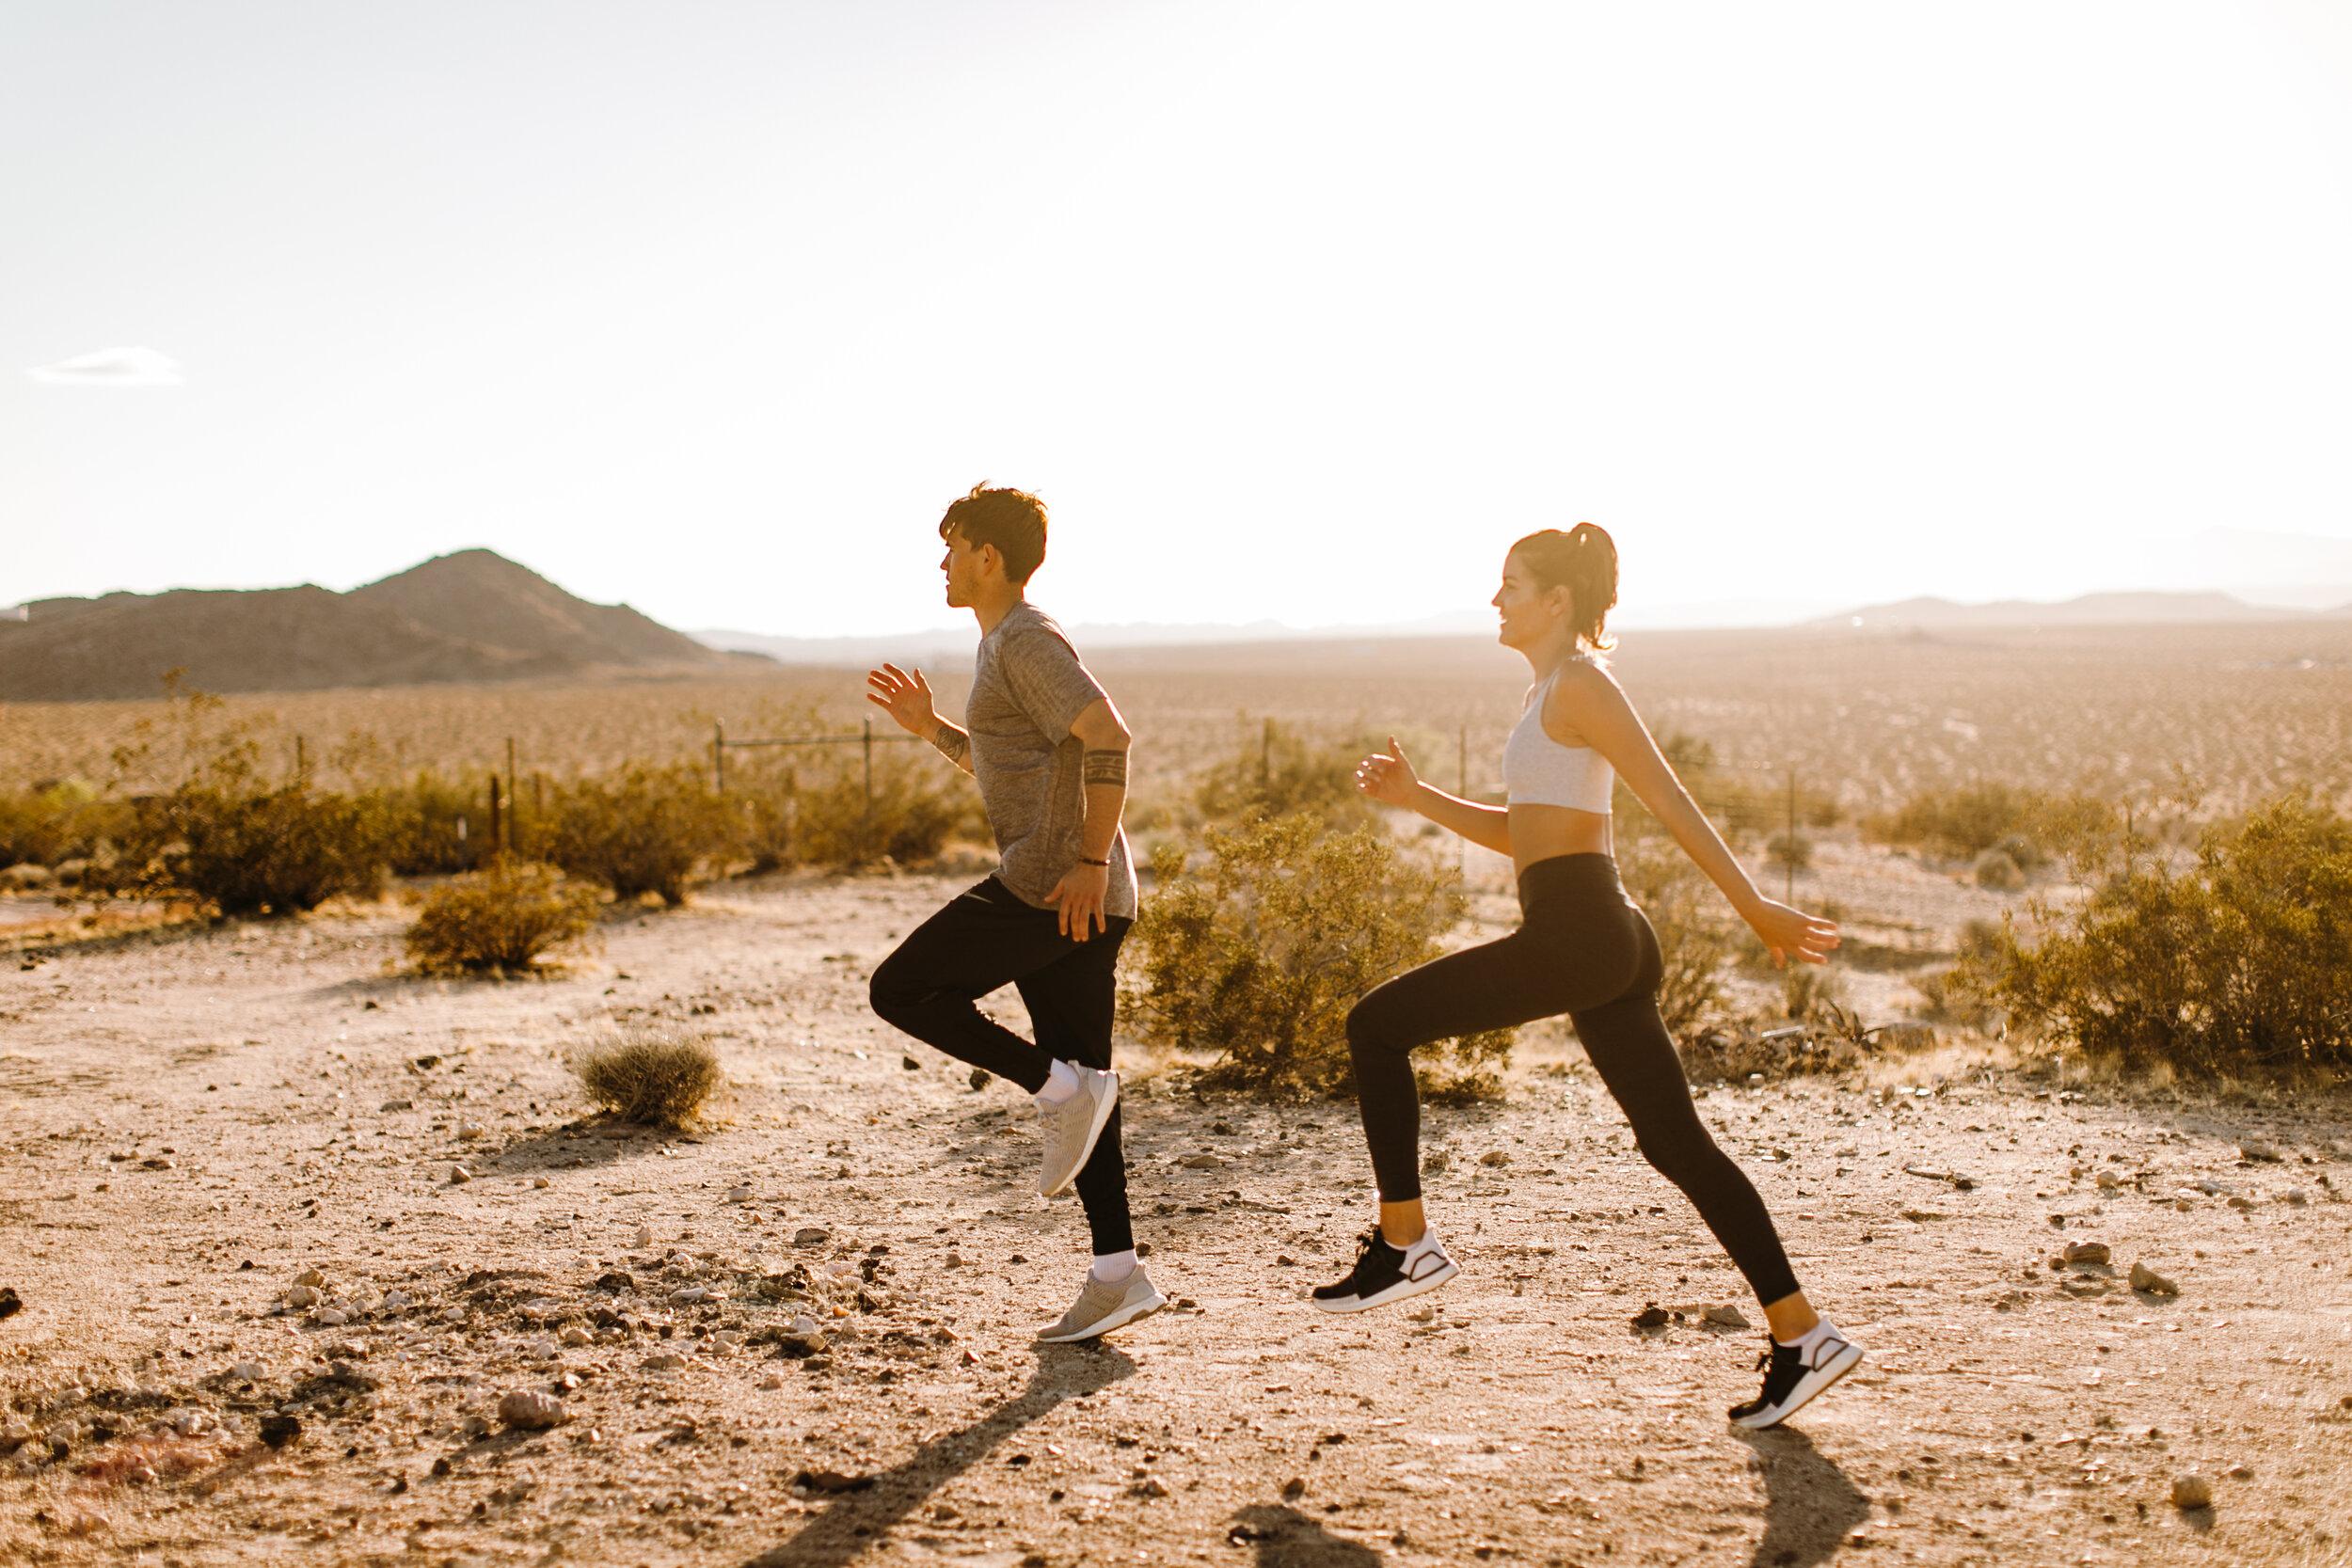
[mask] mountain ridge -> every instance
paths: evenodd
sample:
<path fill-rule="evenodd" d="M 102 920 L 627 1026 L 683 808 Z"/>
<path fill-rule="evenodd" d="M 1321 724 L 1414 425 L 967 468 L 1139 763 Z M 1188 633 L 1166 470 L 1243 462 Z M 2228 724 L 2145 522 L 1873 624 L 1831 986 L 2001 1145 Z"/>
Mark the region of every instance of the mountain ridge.
<path fill-rule="evenodd" d="M 181 590 L 31 601 L 19 620 L 0 620 L 0 702 L 75 702 L 153 697 L 172 671 L 186 687 L 219 693 L 595 676 L 599 672 L 704 671 L 751 665 L 754 657 L 712 649 L 627 607 L 590 604 L 498 553 L 479 547 L 433 558 L 342 594 L 312 584 L 257 590 Z"/>

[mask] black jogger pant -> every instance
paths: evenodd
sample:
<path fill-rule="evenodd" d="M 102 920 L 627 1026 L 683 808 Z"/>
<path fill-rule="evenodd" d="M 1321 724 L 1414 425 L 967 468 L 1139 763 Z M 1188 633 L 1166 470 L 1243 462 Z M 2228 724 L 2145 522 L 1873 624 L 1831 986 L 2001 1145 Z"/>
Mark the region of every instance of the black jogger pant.
<path fill-rule="evenodd" d="M 1117 956 L 1132 920 L 1107 916 L 1105 929 L 1080 942 L 1059 932 L 1057 911 L 1027 905 L 992 876 L 950 902 L 911 934 L 871 975 L 870 1006 L 884 1021 L 948 1054 L 1013 1082 L 1033 1095 L 1043 1087 L 1056 1058 L 1100 1069 L 1110 1069 Z M 1120 1112 L 1115 1108 L 1090 1157 L 1073 1182 L 1089 1221 L 1096 1256 L 1133 1248 Z M 1009 983 L 1019 991 L 1033 1022 L 1034 1044 L 981 1014 L 976 1001 Z"/>
<path fill-rule="evenodd" d="M 1419 1103 L 1408 1053 L 1431 1041 L 1568 1014 L 1594 1066 L 1628 1117 L 1644 1156 L 1688 1196 L 1763 1304 L 1780 1300 L 1799 1288 L 1771 1216 L 1751 1181 L 1713 1142 L 1696 1112 L 1679 1058 L 1655 1003 L 1663 970 L 1656 937 L 1644 914 L 1626 895 L 1612 857 L 1594 852 L 1546 859 L 1528 866 L 1518 881 L 1523 925 L 1503 939 L 1443 957 L 1374 989 L 1352 1009 L 1346 1024 L 1362 1114 L 1381 1199 L 1399 1202 L 1421 1196 L 1418 1165 Z"/>

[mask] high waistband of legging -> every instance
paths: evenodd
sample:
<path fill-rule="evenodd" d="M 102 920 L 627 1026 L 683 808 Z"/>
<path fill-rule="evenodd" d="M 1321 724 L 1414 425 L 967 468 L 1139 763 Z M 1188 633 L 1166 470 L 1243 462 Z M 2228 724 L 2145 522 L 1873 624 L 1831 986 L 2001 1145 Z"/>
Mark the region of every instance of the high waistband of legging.
<path fill-rule="evenodd" d="M 1553 856 L 1529 864 L 1518 876 L 1518 894 L 1523 913 L 1532 913 L 1537 906 L 1559 902 L 1580 904 L 1597 900 L 1613 903 L 1628 901 L 1613 856 L 1597 851 Z"/>

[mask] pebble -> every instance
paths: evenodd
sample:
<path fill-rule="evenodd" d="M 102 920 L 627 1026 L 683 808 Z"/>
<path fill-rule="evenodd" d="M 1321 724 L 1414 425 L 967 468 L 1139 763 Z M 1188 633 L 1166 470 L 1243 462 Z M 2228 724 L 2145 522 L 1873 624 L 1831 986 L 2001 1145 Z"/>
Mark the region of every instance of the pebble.
<path fill-rule="evenodd" d="M 385 1101 L 380 1107 L 380 1112 L 385 1113 L 405 1112 L 413 1109 L 413 1101 L 406 1099 L 392 1099 Z"/>
<path fill-rule="evenodd" d="M 563 1402 L 552 1395 L 532 1390 L 519 1390 L 507 1393 L 501 1397 L 498 1408 L 500 1418 L 510 1427 L 532 1430 L 551 1428 L 566 1419 L 566 1411 Z"/>
<path fill-rule="evenodd" d="M 1705 1322 L 1721 1326 L 1743 1330 L 1752 1326 L 1749 1322 L 1735 1305 L 1721 1305 L 1707 1308 L 1703 1315 Z"/>
<path fill-rule="evenodd" d="M 2252 1479 L 2254 1472 L 2249 1466 L 2240 1464 L 2231 1467 L 2223 1472 L 2226 1479 L 2243 1481 Z"/>
<path fill-rule="evenodd" d="M 2280 1150 L 2268 1141 L 2256 1137 L 2247 1137 L 2240 1141 L 2241 1154 L 2247 1161 L 2279 1163 L 2283 1157 Z"/>
<path fill-rule="evenodd" d="M 786 1387 L 786 1380 L 778 1373 L 770 1373 L 761 1379 L 756 1386 L 759 1389 L 772 1391 Z"/>
<path fill-rule="evenodd" d="M 247 1382 L 260 1382 L 267 1376 L 265 1369 L 258 1363 L 248 1360 L 242 1360 L 232 1364 L 228 1370 L 228 1377 L 233 1381 Z"/>
<path fill-rule="evenodd" d="M 329 1326 L 342 1326 L 350 1321 L 349 1314 L 341 1308 L 332 1307 L 322 1307 L 314 1313 L 314 1321 L 320 1324 Z"/>
<path fill-rule="evenodd" d="M 673 1291 L 668 1298 L 673 1304 L 687 1305 L 698 1304 L 710 1299 L 711 1292 L 708 1287 L 701 1286 L 688 1286 Z"/>
<path fill-rule="evenodd" d="M 789 1333 L 805 1338 L 818 1336 L 821 1331 L 820 1325 L 815 1318 L 806 1314 L 800 1314 L 793 1319 L 789 1326 Z"/>
<path fill-rule="evenodd" d="M 2211 1506 L 2213 1495 L 2211 1481 L 2201 1474 L 2191 1472 L 2175 1477 L 2170 1489 L 2170 1499 L 2175 1507 L 2185 1510 L 2203 1509 Z"/>
<path fill-rule="evenodd" d="M 309 1285 L 295 1285 L 287 1291 L 287 1300 L 290 1305 L 298 1308 L 313 1307 L 323 1299 L 321 1291 Z"/>
<path fill-rule="evenodd" d="M 460 1124 L 456 1130 L 456 1135 L 462 1139 L 476 1139 L 485 1135 L 486 1129 L 483 1124 L 474 1122 L 466 1122 Z"/>
<path fill-rule="evenodd" d="M 649 1247 L 653 1243 L 653 1237 L 648 1227 L 641 1225 L 635 1232 L 632 1241 L 632 1245 L 639 1248 Z"/>
<path fill-rule="evenodd" d="M 794 1244 L 801 1246 L 822 1245 L 831 1239 L 829 1230 L 822 1227 L 808 1227 L 796 1229 L 793 1239 Z"/>
<path fill-rule="evenodd" d="M 1508 1151 L 1500 1148 L 1487 1151 L 1480 1157 L 1480 1164 L 1489 1166 L 1502 1166 L 1509 1164 L 1511 1157 Z"/>
<path fill-rule="evenodd" d="M 550 1178 L 541 1175 L 533 1178 L 532 1183 L 533 1189 L 546 1189 L 551 1186 Z"/>
<path fill-rule="evenodd" d="M 1222 1169 L 1226 1164 L 1223 1158 L 1212 1152 L 1200 1151 L 1182 1156 L 1177 1163 L 1180 1166 L 1196 1169 Z"/>
<path fill-rule="evenodd" d="M 314 1267 L 306 1269 L 295 1275 L 293 1284 L 314 1288 L 322 1288 L 327 1283 L 322 1272 Z"/>
<path fill-rule="evenodd" d="M 644 1370 L 657 1371 L 677 1370 L 687 1365 L 684 1357 L 670 1353 L 660 1353 L 648 1357 L 642 1363 Z"/>
<path fill-rule="evenodd" d="M 2309 1195 L 2304 1189 L 2296 1188 L 2289 1190 L 2282 1195 L 2281 1200 L 2291 1206 L 2299 1207 L 2306 1206 L 2309 1201 Z"/>
<path fill-rule="evenodd" d="M 2111 1261 L 2111 1250 L 2106 1243 L 2094 1241 L 2069 1243 L 2062 1252 L 2063 1262 L 2070 1263 L 2106 1264 Z"/>
<path fill-rule="evenodd" d="M 739 1203 L 750 1200 L 754 1195 L 753 1189 L 748 1185 L 739 1185 L 729 1190 L 725 1201 Z"/>
<path fill-rule="evenodd" d="M 575 1347 L 584 1346 L 593 1343 L 594 1335 L 586 1328 L 577 1325 L 573 1325 L 564 1329 L 559 1337 L 564 1345 Z"/>
<path fill-rule="evenodd" d="M 278 1449 L 301 1435 L 302 1426 L 298 1418 L 283 1414 L 273 1414 L 262 1418 L 258 1425 L 258 1434 L 264 1445 Z"/>
<path fill-rule="evenodd" d="M 453 1165 L 450 1168 L 448 1180 L 453 1184 L 461 1184 L 469 1182 L 473 1180 L 473 1174 L 464 1165 Z"/>
<path fill-rule="evenodd" d="M 385 1311 L 402 1311 L 414 1304 L 414 1299 L 405 1292 L 398 1290 L 387 1291 L 381 1305 Z"/>
<path fill-rule="evenodd" d="M 2161 1295 L 2179 1295 L 2178 1285 L 2151 1268 L 2143 1261 L 2136 1261 L 2130 1272 L 2128 1283 L 2132 1290 Z"/>

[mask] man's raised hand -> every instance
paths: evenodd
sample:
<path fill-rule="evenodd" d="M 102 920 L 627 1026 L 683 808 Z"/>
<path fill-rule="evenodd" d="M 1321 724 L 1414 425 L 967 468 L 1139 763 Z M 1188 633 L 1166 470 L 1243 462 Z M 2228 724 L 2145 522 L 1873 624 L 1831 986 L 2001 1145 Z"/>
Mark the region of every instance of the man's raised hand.
<path fill-rule="evenodd" d="M 906 732 L 930 739 L 937 727 L 931 690 L 919 669 L 910 673 L 885 662 L 881 669 L 869 671 L 867 700 L 883 708 Z"/>

